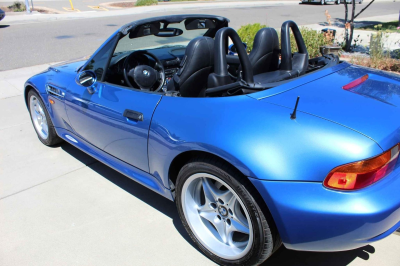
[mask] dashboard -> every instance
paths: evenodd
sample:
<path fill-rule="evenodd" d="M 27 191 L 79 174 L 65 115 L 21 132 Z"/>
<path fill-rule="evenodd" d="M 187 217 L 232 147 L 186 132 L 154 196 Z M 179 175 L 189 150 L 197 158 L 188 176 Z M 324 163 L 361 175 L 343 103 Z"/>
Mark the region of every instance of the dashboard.
<path fill-rule="evenodd" d="M 186 46 L 178 45 L 174 46 L 166 46 L 158 48 L 152 49 L 147 49 L 146 51 L 151 53 L 157 57 L 161 62 L 164 66 L 166 78 L 165 82 L 163 86 L 163 90 L 165 91 L 168 83 L 176 72 L 179 70 L 180 63 L 184 56 L 186 48 Z M 123 72 L 124 68 L 124 64 L 127 56 L 134 51 L 127 51 L 114 54 L 111 60 L 109 70 L 108 68 L 106 79 L 108 82 L 124 86 L 127 86 L 125 81 Z M 134 67 L 138 65 L 148 65 L 154 68 L 156 63 L 152 58 L 145 55 L 142 55 L 132 58 L 132 62 L 128 62 L 131 67 Z"/>

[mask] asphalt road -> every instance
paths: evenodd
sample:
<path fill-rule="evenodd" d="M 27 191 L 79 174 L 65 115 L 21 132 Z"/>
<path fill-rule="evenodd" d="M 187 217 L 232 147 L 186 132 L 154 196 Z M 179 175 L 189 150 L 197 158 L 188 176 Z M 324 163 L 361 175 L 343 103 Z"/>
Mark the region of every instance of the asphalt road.
<path fill-rule="evenodd" d="M 37 7 L 45 7 L 53 9 L 59 11 L 64 12 L 68 12 L 64 9 L 70 9 L 71 7 L 70 2 L 67 0 L 33 0 L 33 4 L 34 8 Z M 105 2 L 106 1 L 100 0 L 72 0 L 73 5 L 74 9 L 78 9 L 80 11 L 88 11 L 97 10 L 92 7 L 98 6 L 101 4 Z M 0 6 L 7 6 L 12 5 L 14 1 L 6 0 L 0 0 Z M 113 0 L 111 1 L 107 1 L 110 2 L 127 2 L 127 0 Z M 25 3 L 25 0 L 20 0 L 20 1 Z M 31 7 L 31 0 L 29 0 L 29 3 Z"/>
<path fill-rule="evenodd" d="M 122 25 L 131 21 L 147 17 L 162 15 L 167 15 L 163 13 L 147 13 L 142 15 L 109 17 L 58 21 L 26 24 L 8 25 L 6 19 L 0 22 L 0 71 L 46 63 L 63 61 L 92 54 L 107 38 Z M 232 27 L 238 29 L 241 25 L 258 22 L 273 27 L 280 27 L 285 20 L 293 20 L 300 25 L 317 23 L 327 21 L 323 12 L 327 9 L 333 18 L 342 18 L 344 14 L 344 5 L 289 5 L 287 6 L 261 7 L 256 8 L 224 9 L 185 10 L 181 12 L 172 12 L 168 14 L 187 13 L 200 13 L 220 15 L 230 18 Z M 399 9 L 399 3 L 387 2 L 375 3 L 362 14 L 359 18 L 397 13 Z M 366 5 L 356 5 L 357 10 Z"/>
<path fill-rule="evenodd" d="M 113 10 L 113 8 L 108 7 L 105 9 L 97 9 L 96 6 L 104 7 L 103 3 L 108 2 L 133 2 L 136 0 L 111 0 L 107 1 L 101 0 L 71 0 L 73 4 L 74 8 L 82 12 L 95 10 L 96 11 L 104 12 L 108 10 Z M 56 11 L 67 12 L 66 10 L 71 8 L 70 2 L 67 0 L 33 0 L 34 7 L 45 7 L 56 10 Z M 0 6 L 7 6 L 12 5 L 14 1 L 6 0 L 0 0 Z M 211 0 L 214 2 L 227 2 L 242 1 L 244 0 Z M 171 4 L 171 2 L 159 2 L 159 5 L 167 5 Z M 184 3 L 193 3 L 193 1 L 183 2 Z M 204 1 L 196 1 L 196 3 L 202 2 Z M 282 0 L 285 1 L 294 1 L 292 0 Z M 32 0 L 29 0 L 30 6 Z M 23 2 L 25 0 L 19 0 Z M 210 0 L 204 0 L 205 2 Z M 265 0 L 263 1 L 269 1 Z"/>

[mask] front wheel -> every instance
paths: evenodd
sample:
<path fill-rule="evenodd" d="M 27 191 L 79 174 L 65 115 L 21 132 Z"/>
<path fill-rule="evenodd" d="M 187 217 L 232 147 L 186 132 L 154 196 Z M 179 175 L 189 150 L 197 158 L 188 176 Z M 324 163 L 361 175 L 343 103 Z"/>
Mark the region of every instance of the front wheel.
<path fill-rule="evenodd" d="M 40 141 L 47 146 L 51 146 L 62 142 L 62 139 L 58 137 L 53 125 L 49 114 L 45 107 L 45 105 L 40 96 L 32 89 L 28 93 L 27 103 L 29 110 L 32 123 Z"/>
<path fill-rule="evenodd" d="M 197 159 L 186 164 L 179 172 L 176 184 L 176 202 L 179 214 L 185 228 L 192 239 L 208 257 L 220 265 L 258 265 L 269 257 L 280 245 L 280 239 L 277 233 L 272 228 L 255 200 L 246 187 L 238 180 L 242 178 L 224 164 L 205 159 Z"/>

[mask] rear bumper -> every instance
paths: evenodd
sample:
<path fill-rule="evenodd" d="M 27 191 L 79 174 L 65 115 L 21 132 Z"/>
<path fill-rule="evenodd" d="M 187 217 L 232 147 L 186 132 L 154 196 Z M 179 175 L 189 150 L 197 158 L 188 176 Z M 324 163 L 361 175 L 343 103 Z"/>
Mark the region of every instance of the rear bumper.
<path fill-rule="evenodd" d="M 359 191 L 349 192 L 339 192 L 325 188 L 321 183 L 311 182 L 265 181 L 249 178 L 258 190 L 268 206 L 274 219 L 283 242 L 288 249 L 310 251 L 338 251 L 354 249 L 384 238 L 397 230 L 400 226 L 400 166 L 393 173 L 375 184 Z"/>

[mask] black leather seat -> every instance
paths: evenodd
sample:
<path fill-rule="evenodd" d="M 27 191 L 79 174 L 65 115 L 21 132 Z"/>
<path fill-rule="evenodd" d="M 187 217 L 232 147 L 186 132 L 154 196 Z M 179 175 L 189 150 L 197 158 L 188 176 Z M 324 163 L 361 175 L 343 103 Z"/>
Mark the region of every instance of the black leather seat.
<path fill-rule="evenodd" d="M 184 58 L 182 59 L 179 71 L 175 74 L 168 84 L 167 89 L 169 91 L 179 91 L 182 97 L 195 97 L 204 96 L 204 93 L 207 88 L 207 79 L 212 70 L 214 63 L 214 41 L 211 37 L 198 37 L 190 41 L 186 49 Z"/>
<path fill-rule="evenodd" d="M 279 55 L 280 51 L 279 46 L 279 40 L 278 35 L 275 29 L 271 28 L 263 28 L 258 31 L 255 37 L 254 42 L 253 48 L 249 55 L 250 62 L 253 68 L 253 74 L 255 75 L 268 72 L 277 70 L 279 66 Z"/>
<path fill-rule="evenodd" d="M 308 66 L 308 61 L 309 57 L 306 46 L 304 42 L 303 38 L 297 24 L 292 21 L 287 21 L 282 24 L 281 31 L 281 63 L 278 70 L 267 72 L 262 73 L 254 76 L 254 81 L 258 84 L 265 84 L 277 82 L 289 79 L 300 76 L 306 73 Z M 291 50 L 290 30 L 292 30 L 297 46 L 299 51 L 293 54 Z"/>

